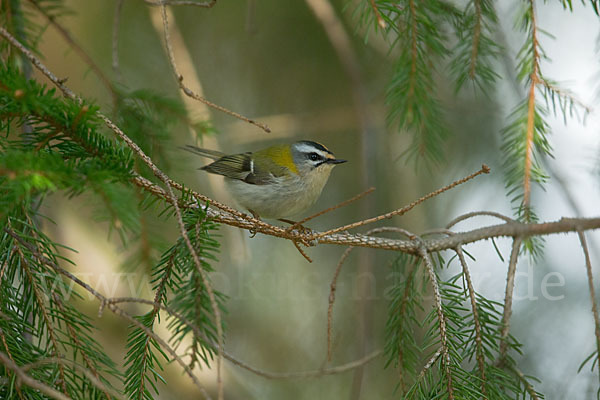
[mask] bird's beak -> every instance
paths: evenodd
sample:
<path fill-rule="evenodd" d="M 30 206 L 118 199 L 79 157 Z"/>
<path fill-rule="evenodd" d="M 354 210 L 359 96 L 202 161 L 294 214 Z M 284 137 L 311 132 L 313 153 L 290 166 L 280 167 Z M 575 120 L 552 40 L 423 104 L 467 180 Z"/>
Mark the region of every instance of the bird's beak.
<path fill-rule="evenodd" d="M 339 164 L 347 162 L 347 160 L 339 159 L 328 159 L 326 162 L 326 163 L 331 164 Z"/>

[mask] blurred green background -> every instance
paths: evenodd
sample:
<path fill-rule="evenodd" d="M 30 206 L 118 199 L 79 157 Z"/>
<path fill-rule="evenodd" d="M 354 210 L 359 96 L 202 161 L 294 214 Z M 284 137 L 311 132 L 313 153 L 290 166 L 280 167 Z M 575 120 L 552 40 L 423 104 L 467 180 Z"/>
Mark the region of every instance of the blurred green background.
<path fill-rule="evenodd" d="M 497 67 L 504 78 L 490 97 L 468 90 L 455 94 L 445 75 L 444 65 L 436 77 L 451 136 L 446 144 L 446 160 L 441 166 L 407 163 L 403 157 L 411 138 L 386 125 L 385 90 L 392 74 L 394 55 L 380 37 L 371 32 L 368 41 L 353 15 L 356 2 L 332 1 L 359 65 L 360 80 L 353 82 L 319 20 L 304 1 L 220 1 L 211 9 L 172 7 L 171 25 L 175 55 L 186 84 L 215 103 L 269 125 L 272 134 L 185 98 L 191 118 L 210 118 L 217 133 L 204 138 L 194 137 L 183 123 L 173 130 L 164 168 L 174 179 L 228 204 L 234 204 L 222 188 L 219 178 L 210 178 L 196 169 L 206 162 L 177 149 L 183 144 L 199 144 L 229 152 L 257 149 L 271 143 L 301 139 L 317 140 L 350 163 L 335 168 L 319 202 L 306 215 L 352 197 L 372 184 L 377 190 L 364 200 L 309 222 L 309 228 L 323 230 L 396 209 L 433 190 L 477 170 L 485 162 L 493 173 L 431 200 L 405 215 L 376 225 L 394 225 L 416 232 L 442 226 L 462 212 L 484 209 L 511 214 L 510 204 L 503 188 L 499 132 L 522 90 L 515 86 L 511 60 L 519 46 L 519 37 L 512 32 L 511 1 L 498 5 L 506 35 L 507 63 Z M 382 251 L 356 250 L 347 261 L 339 279 L 334 314 L 334 355 L 332 363 L 326 363 L 326 328 L 329 285 L 343 247 L 320 246 L 306 250 L 314 262 L 309 264 L 288 241 L 259 235 L 250 239 L 247 232 L 222 226 L 221 251 L 213 278 L 216 286 L 230 296 L 226 318 L 226 351 L 260 369 L 277 372 L 305 371 L 347 363 L 382 348 L 387 309 L 386 292 L 391 286 L 390 266 L 396 255 Z M 512 332 L 524 342 L 524 354 L 519 360 L 523 370 L 542 379 L 540 389 L 552 398 L 585 398 L 595 377 L 585 371 L 576 375 L 577 366 L 593 348 L 593 329 L 582 259 L 574 238 L 548 239 L 546 256 L 529 279 L 527 260 L 520 262 L 516 291 L 524 297 L 515 304 Z M 119 74 L 112 70 L 111 42 L 115 1 L 67 1 L 74 14 L 60 20 L 105 73 L 127 90 L 150 89 L 174 99 L 181 98 L 165 52 L 159 9 L 137 1 L 124 1 L 119 27 Z M 85 200 L 56 198 L 45 212 L 58 223 L 48 228 L 59 241 L 79 251 L 71 256 L 90 284 L 112 296 L 150 295 L 145 268 L 122 268 L 130 253 L 115 234 L 107 238 L 105 222 L 88 222 L 92 216 Z M 356 370 L 317 379 L 269 380 L 226 362 L 224 371 L 226 399 L 393 399 L 398 371 L 385 369 L 382 356 L 365 366 L 362 378 Z M 575 80 L 580 75 L 583 87 L 597 68 L 593 48 L 598 25 L 590 10 L 576 8 L 567 25 L 562 19 L 566 14 L 559 6 L 540 9 L 540 24 L 560 31 L 557 41 L 547 41 L 555 78 Z M 575 196 L 586 215 L 594 215 L 599 188 L 587 173 L 593 166 L 597 127 L 593 116 L 587 125 L 569 125 L 580 135 L 574 138 L 556 119 L 556 163 L 570 182 L 576 181 Z M 60 77 L 68 77 L 68 86 L 110 111 L 110 92 L 50 26 L 43 37 L 40 48 L 50 69 Z M 477 258 L 472 267 L 476 288 L 493 299 L 502 301 L 506 268 L 489 242 L 466 248 Z M 98 321 L 108 353 L 119 361 L 124 350 L 126 323 L 106 313 Z M 533 193 L 542 220 L 573 214 L 560 187 L 547 190 Z M 169 366 L 165 374 L 168 385 L 161 388 L 160 399 L 195 399 L 199 395 L 177 366 Z M 540 283 L 550 271 L 565 275 L 566 285 L 552 290 L 561 300 L 551 300 L 540 294 Z M 176 239 L 176 224 L 148 222 L 162 247 Z M 213 393 L 215 382 L 214 371 L 203 370 L 201 380 Z M 508 257 L 510 242 L 499 240 L 500 251 Z M 481 226 L 482 221 L 461 225 L 458 230 Z M 97 314 L 97 304 L 89 299 L 90 315 Z M 360 115 L 367 117 L 366 130 Z M 359 102 L 354 94 L 363 93 Z"/>

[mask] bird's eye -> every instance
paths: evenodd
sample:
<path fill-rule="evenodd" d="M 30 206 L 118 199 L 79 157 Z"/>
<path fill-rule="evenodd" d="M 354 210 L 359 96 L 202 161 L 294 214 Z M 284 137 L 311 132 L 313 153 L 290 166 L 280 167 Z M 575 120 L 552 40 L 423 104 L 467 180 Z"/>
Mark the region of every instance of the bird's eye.
<path fill-rule="evenodd" d="M 316 153 L 312 152 L 314 153 L 309 153 L 308 158 L 312 161 L 316 161 L 320 160 L 320 156 Z"/>

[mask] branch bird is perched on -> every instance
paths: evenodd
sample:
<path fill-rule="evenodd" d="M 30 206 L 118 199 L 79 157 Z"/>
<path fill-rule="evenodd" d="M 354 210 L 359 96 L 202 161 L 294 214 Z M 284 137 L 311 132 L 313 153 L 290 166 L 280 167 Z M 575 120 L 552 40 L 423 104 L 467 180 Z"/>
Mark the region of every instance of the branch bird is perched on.
<path fill-rule="evenodd" d="M 300 141 L 290 144 L 276 145 L 255 152 L 227 155 L 220 152 L 187 145 L 184 149 L 199 155 L 216 160 L 210 164 L 200 168 L 208 172 L 224 176 L 227 185 L 234 198 L 254 215 L 266 218 L 281 219 L 293 216 L 302 212 L 315 203 L 328 179 L 332 169 L 337 164 L 346 162 L 346 160 L 336 159 L 332 152 L 320 143 L 309 141 Z"/>

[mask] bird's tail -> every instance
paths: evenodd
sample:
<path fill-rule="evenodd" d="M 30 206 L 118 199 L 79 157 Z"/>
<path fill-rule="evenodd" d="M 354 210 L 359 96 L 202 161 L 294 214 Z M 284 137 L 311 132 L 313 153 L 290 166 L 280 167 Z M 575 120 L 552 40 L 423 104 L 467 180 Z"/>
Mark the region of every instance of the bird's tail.
<path fill-rule="evenodd" d="M 186 145 L 179 148 L 201 156 L 207 157 L 214 160 L 217 160 L 221 158 L 226 155 L 223 153 L 218 151 L 201 148 L 194 146 L 190 145 Z"/>

